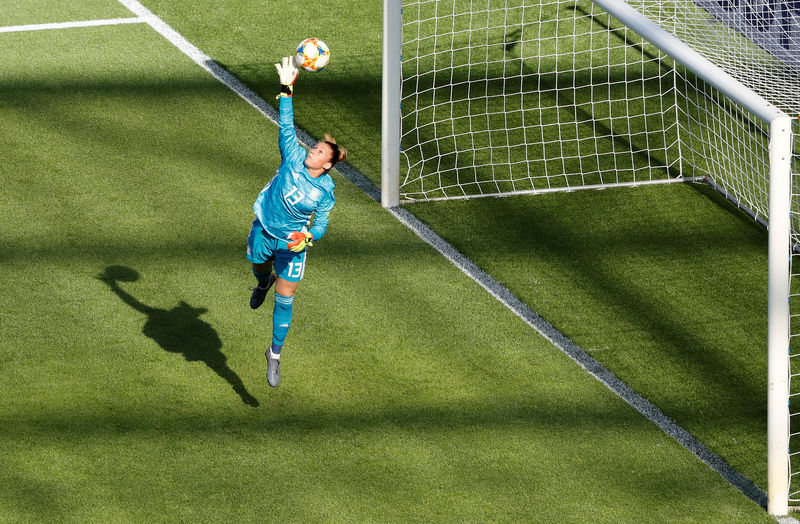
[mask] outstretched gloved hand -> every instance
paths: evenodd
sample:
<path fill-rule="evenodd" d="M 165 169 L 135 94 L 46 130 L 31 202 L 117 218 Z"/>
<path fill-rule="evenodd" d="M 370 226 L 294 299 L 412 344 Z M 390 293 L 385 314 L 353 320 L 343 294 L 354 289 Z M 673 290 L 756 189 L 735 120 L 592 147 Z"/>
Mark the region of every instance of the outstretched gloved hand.
<path fill-rule="evenodd" d="M 293 92 L 293 85 L 297 77 L 299 72 L 293 61 L 290 57 L 283 57 L 280 64 L 274 64 L 278 72 L 281 85 L 281 96 L 292 96 Z"/>

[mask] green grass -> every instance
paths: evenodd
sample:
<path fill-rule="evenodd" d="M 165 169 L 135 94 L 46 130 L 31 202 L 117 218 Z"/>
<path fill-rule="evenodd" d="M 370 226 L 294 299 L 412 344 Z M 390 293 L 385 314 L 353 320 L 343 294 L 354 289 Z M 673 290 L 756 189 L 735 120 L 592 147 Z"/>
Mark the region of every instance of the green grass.
<path fill-rule="evenodd" d="M 65 522 L 216 521 L 353 521 L 770 522 L 764 511 L 592 378 L 338 174 L 336 208 L 328 235 L 314 246 L 298 297 L 283 364 L 284 382 L 276 391 L 265 385 L 263 352 L 270 334 L 270 307 L 254 312 L 246 306 L 253 279 L 243 254 L 253 199 L 279 163 L 276 128 L 145 25 L 0 35 L 6 64 L 0 83 L 0 132 L 8 145 L 0 150 L 0 256 L 4 285 L 0 287 L 0 521 Z M 145 2 L 201 47 L 244 77 L 264 75 L 254 86 L 273 95 L 272 53 L 285 41 L 262 29 L 266 21 L 282 19 L 282 7 L 266 3 Z M 297 112 L 316 136 L 331 129 L 352 138 L 353 162 L 374 178 L 377 148 L 369 87 L 378 85 L 378 68 L 348 77 L 363 47 L 344 17 L 295 30 L 343 35 L 335 46 L 343 67 L 297 94 Z M 325 5 L 345 17 L 359 12 L 369 39 L 380 16 L 357 3 L 342 2 Z M 566 300 L 558 302 L 564 330 L 582 344 L 581 325 Z M 500 210 L 517 201 L 519 215 L 502 217 L 527 224 L 523 213 L 550 200 L 502 200 Z M 561 264 L 581 251 L 575 242 L 553 260 Z M 496 234 L 475 228 L 479 248 Z M 531 306 L 552 306 L 561 292 L 553 286 L 548 300 Z M 105 272 L 122 277 L 114 288 L 99 278 Z M 601 326 L 588 306 L 586 330 Z M 564 215 L 543 208 L 542 224 Z M 530 262 L 530 255 L 518 250 L 506 258 Z M 590 255 L 573 272 L 594 268 Z M 651 238 L 646 231 L 635 237 L 643 248 Z M 663 210 L 685 205 L 676 197 Z M 499 279 L 508 267 L 497 264 Z"/>
<path fill-rule="evenodd" d="M 758 305 L 766 303 L 766 232 L 704 186 L 676 185 L 569 194 L 414 205 L 409 208 L 555 326 L 638 391 L 759 485 L 766 486 L 766 310 Z M 443 206 L 459 220 L 450 220 L 442 211 Z"/>

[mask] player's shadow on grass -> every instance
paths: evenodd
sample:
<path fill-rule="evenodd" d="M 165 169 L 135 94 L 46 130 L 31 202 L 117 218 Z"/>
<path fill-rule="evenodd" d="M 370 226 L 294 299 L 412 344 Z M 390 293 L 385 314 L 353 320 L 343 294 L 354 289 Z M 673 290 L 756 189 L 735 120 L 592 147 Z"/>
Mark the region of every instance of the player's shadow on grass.
<path fill-rule="evenodd" d="M 227 358 L 221 350 L 222 343 L 217 333 L 211 325 L 198 317 L 208 310 L 204 308 L 195 308 L 182 301 L 174 308 L 170 310 L 156 308 L 144 304 L 121 288 L 118 282 L 133 282 L 139 279 L 139 272 L 124 266 L 109 266 L 97 278 L 108 285 L 123 301 L 137 311 L 148 316 L 142 331 L 166 351 L 182 354 L 188 362 L 199 361 L 205 364 L 218 375 L 228 382 L 244 403 L 254 407 L 259 405 L 258 400 L 249 393 L 240 378 L 226 363 Z"/>

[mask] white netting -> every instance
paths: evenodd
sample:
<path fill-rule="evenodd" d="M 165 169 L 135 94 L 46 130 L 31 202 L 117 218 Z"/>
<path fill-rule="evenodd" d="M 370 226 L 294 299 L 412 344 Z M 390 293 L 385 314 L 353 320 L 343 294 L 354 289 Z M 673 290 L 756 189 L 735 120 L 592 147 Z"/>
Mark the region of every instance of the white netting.
<path fill-rule="evenodd" d="M 587 0 L 575 1 L 522 0 L 416 0 L 403 3 L 402 159 L 401 198 L 406 200 L 462 197 L 573 188 L 596 184 L 645 183 L 685 176 L 709 176 L 757 216 L 766 216 L 766 127 Z M 759 94 L 782 96 L 777 105 L 791 114 L 800 108 L 800 83 L 789 67 L 696 5 L 639 0 L 634 5 L 749 86 L 751 81 Z"/>
<path fill-rule="evenodd" d="M 400 190 L 406 200 L 500 193 L 665 178 L 679 159 L 676 143 L 674 100 L 665 100 L 661 94 L 670 90 L 674 81 L 672 68 L 664 65 L 656 49 L 645 50 L 639 37 L 609 30 L 610 17 L 602 12 L 592 16 L 592 4 L 549 2 L 479 0 L 408 1 L 403 8 L 403 133 L 401 145 L 408 170 Z"/>
<path fill-rule="evenodd" d="M 775 104 L 787 114 L 797 115 L 800 111 L 800 5 L 798 1 L 771 2 L 744 0 L 699 0 L 695 3 L 678 0 L 661 1 L 655 0 L 629 0 L 629 4 L 746 85 Z"/>
<path fill-rule="evenodd" d="M 792 117 L 800 114 L 800 2 L 794 1 L 767 4 L 761 1 L 741 0 L 699 0 L 695 3 L 683 0 L 628 0 L 629 4 L 758 94 Z M 757 140 L 748 140 L 747 136 L 736 137 L 738 143 L 754 149 L 740 151 L 736 160 L 729 168 L 712 171 L 712 175 L 733 198 L 753 210 L 756 216 L 767 218 L 768 192 L 767 170 L 768 160 Z M 759 135 L 766 137 L 769 131 L 766 125 L 753 118 L 752 123 L 744 125 L 740 131 L 755 138 Z M 700 142 L 682 150 L 684 153 L 700 151 L 711 146 L 710 135 L 718 139 L 728 139 L 724 133 L 705 134 Z M 709 133 L 713 127 L 726 124 L 725 113 L 705 120 Z M 795 132 L 795 152 L 800 151 L 800 136 Z M 736 108 L 724 110 L 729 114 L 737 113 Z M 696 156 L 694 162 L 702 162 L 702 155 Z M 705 88 L 708 97 L 715 91 Z M 732 175 L 725 174 L 731 169 L 738 172 Z M 690 94 L 692 89 L 686 89 L 684 93 Z M 755 169 L 748 166 L 764 165 Z"/>

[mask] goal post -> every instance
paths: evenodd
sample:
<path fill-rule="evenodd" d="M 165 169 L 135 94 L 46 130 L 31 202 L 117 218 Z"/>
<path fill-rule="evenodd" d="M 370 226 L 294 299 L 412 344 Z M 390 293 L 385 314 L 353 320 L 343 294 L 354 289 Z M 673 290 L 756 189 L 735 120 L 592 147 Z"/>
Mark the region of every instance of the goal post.
<path fill-rule="evenodd" d="M 768 374 L 767 423 L 767 481 L 768 513 L 775 515 L 786 515 L 789 511 L 790 467 L 790 412 L 789 408 L 790 392 L 790 329 L 791 237 L 791 201 L 792 191 L 791 174 L 792 138 L 791 119 L 786 115 L 781 115 L 770 121 L 770 173 L 768 256 L 768 339 L 767 344 Z"/>
<path fill-rule="evenodd" d="M 384 208 L 396 207 L 399 203 L 400 138 L 401 132 L 401 79 L 402 43 L 401 0 L 383 0 L 383 38 L 382 89 L 381 178 L 381 202 Z"/>
<path fill-rule="evenodd" d="M 384 0 L 384 39 L 382 145 L 382 206 L 393 207 L 409 201 L 457 199 L 620 186 L 705 180 L 768 229 L 768 474 L 768 512 L 777 516 L 788 513 L 792 475 L 790 469 L 791 313 L 790 309 L 792 240 L 792 160 L 799 146 L 792 132 L 793 120 L 756 90 L 718 65 L 664 26 L 683 15 L 693 23 L 703 23 L 708 13 L 689 0 L 523 0 Z M 632 7 L 638 3 L 658 10 L 662 18 L 655 22 L 648 11 Z M 721 40 L 721 48 L 738 46 Z"/>

